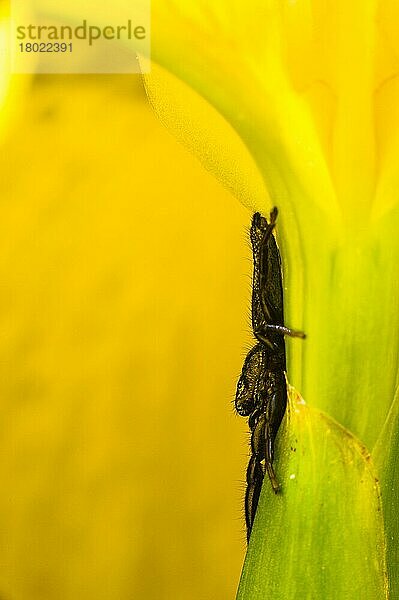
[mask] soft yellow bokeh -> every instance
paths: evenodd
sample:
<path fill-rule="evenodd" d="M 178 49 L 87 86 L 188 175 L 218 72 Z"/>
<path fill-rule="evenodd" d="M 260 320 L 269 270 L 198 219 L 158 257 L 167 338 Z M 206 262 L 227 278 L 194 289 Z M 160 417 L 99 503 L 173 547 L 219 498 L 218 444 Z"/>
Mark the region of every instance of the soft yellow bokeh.
<path fill-rule="evenodd" d="M 0 99 L 0 138 L 2 138 L 11 127 L 18 117 L 21 106 L 20 99 L 29 83 L 30 77 L 22 77 L 12 76 L 11 71 L 10 34 L 9 7 L 8 3 L 0 0 Z M 26 16 L 25 6 L 21 5 L 22 10 L 18 11 Z"/>
<path fill-rule="evenodd" d="M 38 77 L 20 101 L 21 116 L 1 146 L 0 303 L 1 307 L 0 384 L 1 409 L 0 470 L 3 492 L 0 497 L 0 596 L 6 600 L 147 599 L 231 599 L 235 593 L 245 548 L 242 503 L 247 450 L 246 425 L 234 416 L 231 403 L 249 329 L 245 311 L 249 303 L 250 252 L 245 233 L 249 215 L 162 126 L 150 110 L 138 77 Z"/>

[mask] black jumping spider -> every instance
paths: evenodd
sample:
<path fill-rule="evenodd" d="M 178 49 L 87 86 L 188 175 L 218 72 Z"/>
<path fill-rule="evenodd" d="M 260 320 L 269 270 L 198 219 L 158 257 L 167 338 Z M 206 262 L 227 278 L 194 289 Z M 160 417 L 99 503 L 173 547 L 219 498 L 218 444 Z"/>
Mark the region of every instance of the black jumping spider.
<path fill-rule="evenodd" d="M 252 245 L 254 266 L 252 286 L 252 329 L 257 342 L 246 357 L 236 391 L 235 406 L 239 415 L 249 417 L 248 422 L 251 432 L 251 456 L 247 471 L 247 486 L 245 500 L 245 512 L 248 541 L 251 532 L 264 476 L 267 473 L 274 491 L 279 491 L 279 485 L 273 468 L 274 444 L 277 433 L 285 412 L 287 403 L 285 335 L 304 338 L 305 334 L 299 331 L 294 331 L 284 326 L 282 275 L 280 254 L 273 233 L 278 211 L 274 207 L 270 214 L 270 223 L 258 213 L 254 214 L 250 230 L 250 237 Z"/>

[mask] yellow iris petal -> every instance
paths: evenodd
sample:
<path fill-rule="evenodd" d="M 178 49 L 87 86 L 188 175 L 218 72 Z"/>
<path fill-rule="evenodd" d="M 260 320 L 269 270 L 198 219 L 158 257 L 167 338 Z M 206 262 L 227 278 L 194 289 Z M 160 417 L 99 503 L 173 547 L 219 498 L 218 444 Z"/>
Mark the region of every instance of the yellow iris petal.
<path fill-rule="evenodd" d="M 259 4 L 251 3 L 242 11 L 233 3 L 221 3 L 211 7 L 188 2 L 154 2 L 154 58 L 189 83 L 212 103 L 236 128 L 257 160 L 272 197 L 284 199 L 301 191 L 335 220 L 340 212 L 342 221 L 352 227 L 384 212 L 395 202 L 393 160 L 398 149 L 397 120 L 398 92 L 396 79 L 399 69 L 396 50 L 398 35 L 398 9 L 394 2 L 312 2 L 308 0 L 274 0 Z"/>

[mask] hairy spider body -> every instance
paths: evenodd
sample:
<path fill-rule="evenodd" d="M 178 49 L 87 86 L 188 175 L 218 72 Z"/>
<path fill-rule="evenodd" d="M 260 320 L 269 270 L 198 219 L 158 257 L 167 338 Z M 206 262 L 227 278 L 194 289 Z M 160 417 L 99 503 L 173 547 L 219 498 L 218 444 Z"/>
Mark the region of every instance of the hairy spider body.
<path fill-rule="evenodd" d="M 284 324 L 282 276 L 280 255 L 273 232 L 277 216 L 277 207 L 270 212 L 270 223 L 258 213 L 254 214 L 250 230 L 254 266 L 252 285 L 252 327 L 257 343 L 247 354 L 237 386 L 235 406 L 239 415 L 249 417 L 248 422 L 251 432 L 251 456 L 247 470 L 247 486 L 245 500 L 245 513 L 248 541 L 251 532 L 264 476 L 267 471 L 273 490 L 277 493 L 280 487 L 273 468 L 274 444 L 278 430 L 285 413 L 287 403 L 286 368 L 286 359 L 284 335 L 304 338 L 304 333 L 286 328 Z"/>

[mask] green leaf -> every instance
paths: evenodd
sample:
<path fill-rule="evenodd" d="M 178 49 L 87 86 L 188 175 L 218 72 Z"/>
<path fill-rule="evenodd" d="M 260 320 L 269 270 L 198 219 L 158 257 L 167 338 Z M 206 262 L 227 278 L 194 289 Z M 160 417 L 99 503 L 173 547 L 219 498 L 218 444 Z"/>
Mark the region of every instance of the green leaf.
<path fill-rule="evenodd" d="M 389 596 L 391 600 L 399 600 L 399 573 L 398 569 L 399 559 L 399 532 L 398 509 L 398 495 L 399 467 L 398 463 L 399 449 L 399 394 L 398 389 L 379 439 L 373 451 L 373 458 L 381 476 L 381 483 L 383 510 L 387 543 L 387 564 L 389 579 Z"/>
<path fill-rule="evenodd" d="M 277 474 L 283 489 L 277 496 L 273 493 L 269 481 L 265 478 L 238 593 L 237 600 L 280 599 L 349 599 L 376 600 L 388 598 L 385 558 L 385 546 L 380 491 L 372 460 L 366 448 L 344 428 L 321 412 L 309 408 L 291 388 L 289 409 L 282 434 L 277 445 Z"/>

